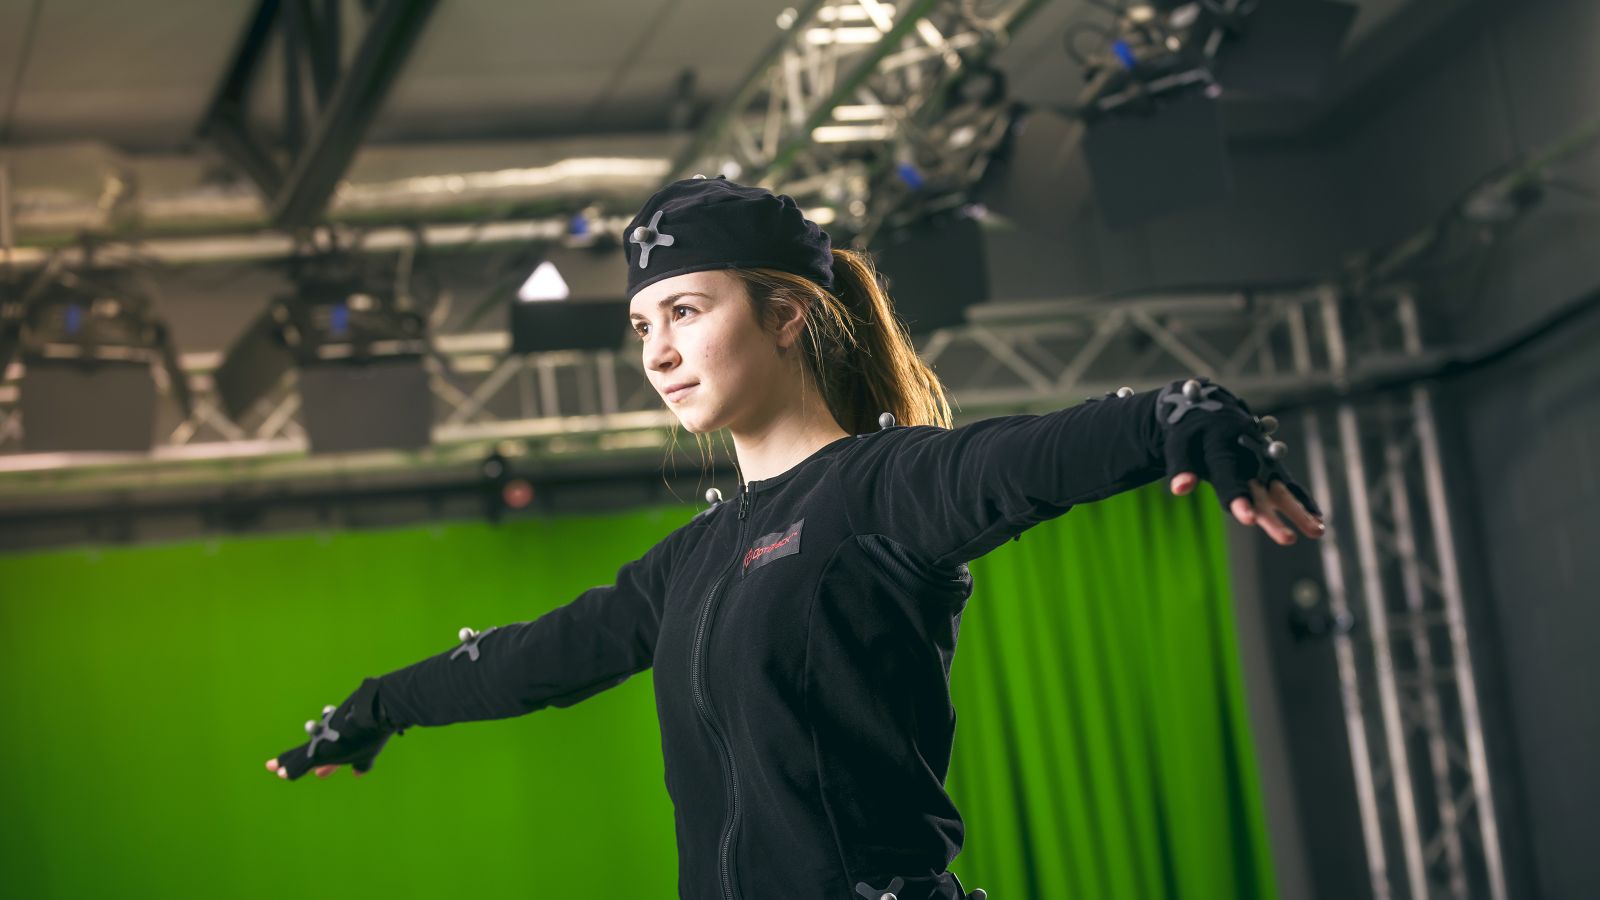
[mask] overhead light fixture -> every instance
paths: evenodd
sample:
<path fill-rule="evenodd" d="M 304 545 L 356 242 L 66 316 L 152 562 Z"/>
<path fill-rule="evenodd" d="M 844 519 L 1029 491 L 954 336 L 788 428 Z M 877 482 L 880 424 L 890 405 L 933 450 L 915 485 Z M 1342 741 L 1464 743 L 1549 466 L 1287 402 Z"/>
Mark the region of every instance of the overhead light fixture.
<path fill-rule="evenodd" d="M 1221 203 L 1231 194 L 1231 177 L 1221 118 L 1215 102 L 1226 90 L 1274 96 L 1310 98 L 1316 95 L 1356 13 L 1356 6 L 1343 0 L 1218 0 L 1198 3 L 1175 0 L 1148 0 L 1128 6 L 1109 30 L 1078 23 L 1076 34 L 1099 32 L 1105 37 L 1102 49 L 1086 56 L 1069 44 L 1069 51 L 1079 58 L 1092 85 L 1080 101 L 1079 117 L 1084 123 L 1083 151 L 1103 217 L 1113 228 L 1138 224 L 1180 209 Z"/>
<path fill-rule="evenodd" d="M 872 124 L 870 125 L 825 125 L 814 128 L 811 133 L 812 141 L 819 143 L 835 143 L 881 141 L 887 140 L 891 132 L 887 124 Z"/>
<path fill-rule="evenodd" d="M 31 452 L 92 451 L 149 451 L 153 445 L 157 379 L 168 385 L 186 418 L 192 410 L 188 387 L 167 327 L 155 312 L 152 298 L 130 272 L 119 270 L 89 270 L 54 274 L 0 309 L 0 372 L 14 352 L 22 363 L 19 405 L 24 450 Z"/>
<path fill-rule="evenodd" d="M 844 104 L 833 107 L 832 116 L 836 121 L 843 122 L 874 121 L 882 120 L 886 117 L 887 109 L 883 104 Z"/>
<path fill-rule="evenodd" d="M 818 46 L 851 44 L 856 45 L 877 44 L 882 38 L 884 33 L 875 27 L 857 26 L 853 27 L 819 27 L 806 30 L 807 43 Z"/>
<path fill-rule="evenodd" d="M 286 398 L 281 388 L 292 376 L 310 449 L 315 453 L 387 449 L 417 449 L 431 443 L 432 403 L 423 362 L 430 348 L 425 317 L 407 305 L 386 273 L 366 269 L 356 257 L 338 251 L 295 259 L 295 292 L 273 298 L 267 310 L 231 345 L 213 376 L 224 409 L 235 423 L 247 428 L 282 411 L 265 408 Z"/>
<path fill-rule="evenodd" d="M 566 300 L 570 295 L 570 289 L 553 263 L 547 260 L 540 263 L 534 270 L 518 291 L 518 299 L 525 302 L 558 301 Z"/>
<path fill-rule="evenodd" d="M 826 5 L 817 11 L 816 15 L 817 21 L 828 22 L 859 21 L 867 21 L 869 17 L 868 12 L 864 5 L 850 4 Z M 893 10 L 889 9 L 888 14 L 892 23 Z"/>

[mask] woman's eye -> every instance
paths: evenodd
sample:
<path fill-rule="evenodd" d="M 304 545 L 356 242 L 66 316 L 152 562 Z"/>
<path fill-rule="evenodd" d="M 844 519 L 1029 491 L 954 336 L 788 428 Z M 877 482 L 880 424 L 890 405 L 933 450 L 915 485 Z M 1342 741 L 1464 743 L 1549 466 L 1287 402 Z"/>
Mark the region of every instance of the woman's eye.
<path fill-rule="evenodd" d="M 685 306 L 676 306 L 672 309 L 675 314 L 680 309 L 693 311 L 693 309 L 689 307 Z"/>

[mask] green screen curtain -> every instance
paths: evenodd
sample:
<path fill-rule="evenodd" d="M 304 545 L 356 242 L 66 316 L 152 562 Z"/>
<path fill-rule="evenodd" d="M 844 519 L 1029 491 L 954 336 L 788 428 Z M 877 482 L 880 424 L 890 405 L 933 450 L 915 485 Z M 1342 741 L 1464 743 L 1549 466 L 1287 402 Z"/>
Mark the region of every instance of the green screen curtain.
<path fill-rule="evenodd" d="M 393 740 L 369 775 L 283 783 L 264 770 L 265 759 L 304 740 L 303 723 L 374 675 L 454 646 L 458 629 L 534 618 L 612 576 L 695 511 L 677 507 L 613 516 L 196 541 L 153 547 L 80 549 L 0 557 L 0 880 L 8 897 L 542 896 L 675 897 L 674 838 L 648 672 L 579 705 L 509 720 L 413 730 Z M 1149 488 L 1084 508 L 1039 527 L 972 566 L 978 587 L 966 613 L 953 678 L 959 721 L 950 788 L 968 820 L 968 848 L 954 866 L 968 886 L 984 886 L 996 900 L 1080 897 L 1270 897 L 1270 868 L 1234 650 L 1218 508 L 1210 497 L 1171 498 Z"/>

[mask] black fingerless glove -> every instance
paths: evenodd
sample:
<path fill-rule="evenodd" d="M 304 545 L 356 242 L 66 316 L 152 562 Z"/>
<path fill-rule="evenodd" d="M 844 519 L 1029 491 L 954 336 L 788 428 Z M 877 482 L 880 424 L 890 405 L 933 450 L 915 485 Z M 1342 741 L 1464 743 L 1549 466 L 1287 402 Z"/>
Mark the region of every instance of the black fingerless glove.
<path fill-rule="evenodd" d="M 391 735 L 404 732 L 403 728 L 396 728 L 387 720 L 378 693 L 379 679 L 367 678 L 353 694 L 337 707 L 325 706 L 319 720 L 307 720 L 306 727 L 310 740 L 279 755 L 277 761 L 288 780 L 294 780 L 320 766 L 349 764 L 358 773 L 367 772 Z"/>
<path fill-rule="evenodd" d="M 1253 478 L 1269 489 L 1273 480 L 1280 480 L 1307 510 L 1318 517 L 1323 515 L 1307 491 L 1295 482 L 1282 461 L 1288 452 L 1286 443 L 1269 438 L 1277 426 L 1276 418 L 1255 416 L 1245 402 L 1220 385 L 1201 378 L 1170 382 L 1157 396 L 1156 415 L 1163 432 L 1163 449 L 1168 480 L 1180 473 L 1189 471 L 1212 483 L 1221 506 L 1231 514 L 1230 503 L 1241 496 L 1254 501 L 1248 484 Z"/>

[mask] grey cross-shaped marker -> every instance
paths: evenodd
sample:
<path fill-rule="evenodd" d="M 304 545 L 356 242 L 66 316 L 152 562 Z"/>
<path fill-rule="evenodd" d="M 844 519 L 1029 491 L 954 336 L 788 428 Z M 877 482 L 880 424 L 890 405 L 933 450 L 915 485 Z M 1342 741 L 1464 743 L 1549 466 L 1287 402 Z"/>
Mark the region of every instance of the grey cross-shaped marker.
<path fill-rule="evenodd" d="M 340 737 L 339 733 L 330 727 L 330 721 L 335 709 L 331 707 L 326 707 L 322 717 L 321 723 L 310 722 L 306 723 L 314 727 L 310 729 L 311 737 L 308 749 L 308 758 L 313 757 L 318 743 L 322 741 L 336 742 Z"/>
<path fill-rule="evenodd" d="M 901 877 L 895 876 L 887 887 L 881 890 L 871 887 L 867 882 L 860 882 L 854 887 L 857 893 L 872 900 L 882 900 L 886 895 L 892 897 L 898 894 L 905 884 Z"/>
<path fill-rule="evenodd" d="M 637 227 L 629 238 L 630 242 L 637 244 L 642 248 L 639 263 L 641 268 L 647 268 L 651 249 L 660 246 L 671 246 L 675 244 L 675 237 L 669 234 L 661 233 L 658 229 L 663 210 L 657 210 L 648 225 Z"/>
<path fill-rule="evenodd" d="M 475 662 L 479 657 L 478 643 L 487 635 L 499 627 L 495 626 L 480 632 L 473 632 L 463 639 L 463 643 L 451 653 L 449 659 L 454 659 L 464 652 L 468 654 L 469 661 Z"/>
<path fill-rule="evenodd" d="M 1216 384 L 1201 385 L 1193 392 L 1196 396 L 1192 399 L 1188 390 L 1182 391 L 1166 390 L 1157 398 L 1160 404 L 1173 404 L 1174 408 L 1166 417 L 1167 424 L 1175 424 L 1189 411 L 1196 408 L 1208 411 L 1217 411 L 1224 407 L 1220 401 L 1209 398 L 1220 388 Z"/>

